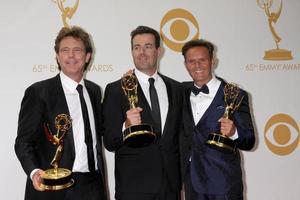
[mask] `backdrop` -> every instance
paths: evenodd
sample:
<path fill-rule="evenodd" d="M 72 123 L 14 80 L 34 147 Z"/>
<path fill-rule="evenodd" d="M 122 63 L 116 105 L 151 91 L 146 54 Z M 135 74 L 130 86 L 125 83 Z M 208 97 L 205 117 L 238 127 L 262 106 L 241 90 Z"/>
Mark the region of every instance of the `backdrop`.
<path fill-rule="evenodd" d="M 126 0 L 30 0 L 24 1 L 12 0 L 8 1 L 0 0 L 0 54 L 1 58 L 0 79 L 1 103 L 0 107 L 1 137 L 0 191 L 2 199 L 23 199 L 26 177 L 14 153 L 14 142 L 16 135 L 18 114 L 21 100 L 27 87 L 34 82 L 54 76 L 58 73 L 53 46 L 55 37 L 62 26 L 79 25 L 92 35 L 96 53 L 87 77 L 100 85 L 104 91 L 106 84 L 120 78 L 124 72 L 133 67 L 130 46 L 130 32 L 139 25 L 147 25 L 155 28 L 162 34 L 164 51 L 160 64 L 160 72 L 180 81 L 190 80 L 183 64 L 183 58 L 179 51 L 183 43 L 193 38 L 203 38 L 212 41 L 217 47 L 218 65 L 215 72 L 230 82 L 236 83 L 249 92 L 258 141 L 253 152 L 243 152 L 243 161 L 245 193 L 248 200 L 298 200 L 300 195 L 300 155 L 299 134 L 300 113 L 299 105 L 300 41 L 300 0 L 188 0 L 184 1 L 174 0 Z M 114 199 L 114 158 L 112 153 L 106 152 L 111 200 Z"/>

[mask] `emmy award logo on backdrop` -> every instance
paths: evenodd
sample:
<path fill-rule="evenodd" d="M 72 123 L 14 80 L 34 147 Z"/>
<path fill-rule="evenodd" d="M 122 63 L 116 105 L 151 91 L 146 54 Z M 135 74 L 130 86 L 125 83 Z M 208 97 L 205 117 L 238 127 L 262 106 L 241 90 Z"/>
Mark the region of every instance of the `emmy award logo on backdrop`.
<path fill-rule="evenodd" d="M 268 19 L 268 22 L 269 28 L 271 32 L 276 45 L 276 49 L 272 49 L 268 50 L 265 51 L 264 59 L 267 60 L 289 60 L 293 59 L 291 51 L 283 49 L 282 50 L 279 46 L 279 44 L 282 39 L 277 33 L 275 30 L 274 26 L 279 18 L 282 10 L 282 0 L 280 1 L 280 5 L 277 11 L 278 12 L 271 12 L 270 9 L 273 3 L 273 0 L 257 0 L 257 5 L 264 10 L 265 13 Z"/>
<path fill-rule="evenodd" d="M 123 140 L 124 144 L 130 147 L 143 147 L 148 145 L 154 142 L 156 138 L 156 134 L 153 132 L 153 128 L 152 126 L 148 124 L 142 123 L 143 124 L 136 125 L 132 125 L 127 128 L 123 131 Z M 131 109 L 132 108 L 136 108 L 136 106 L 138 102 L 138 95 L 137 93 L 138 81 L 135 75 L 131 73 L 127 73 L 129 74 L 124 75 L 121 80 L 121 85 L 124 92 L 128 99 L 129 104 Z"/>
<path fill-rule="evenodd" d="M 63 21 L 64 27 L 69 27 L 69 24 L 67 23 L 67 19 L 71 19 L 75 13 L 78 7 L 79 1 L 80 0 L 76 0 L 75 4 L 72 6 L 67 6 L 63 4 L 67 1 L 65 0 L 52 0 L 53 2 L 57 4 L 60 11 L 61 11 L 62 21 Z"/>
<path fill-rule="evenodd" d="M 43 186 L 45 190 L 50 191 L 52 191 L 64 189 L 70 187 L 74 184 L 74 180 L 72 178 L 72 172 L 68 169 L 63 168 L 59 168 L 59 163 L 61 159 L 63 152 L 63 141 L 68 131 L 71 127 L 72 126 L 72 122 L 70 116 L 65 114 L 60 114 L 56 116 L 55 121 L 55 127 L 57 130 L 56 134 L 53 134 L 50 130 L 48 126 L 48 124 L 44 124 L 44 130 L 48 140 L 54 145 L 57 146 L 55 155 L 53 159 L 50 164 L 50 165 L 54 168 L 45 170 L 45 172 L 42 176 Z"/>

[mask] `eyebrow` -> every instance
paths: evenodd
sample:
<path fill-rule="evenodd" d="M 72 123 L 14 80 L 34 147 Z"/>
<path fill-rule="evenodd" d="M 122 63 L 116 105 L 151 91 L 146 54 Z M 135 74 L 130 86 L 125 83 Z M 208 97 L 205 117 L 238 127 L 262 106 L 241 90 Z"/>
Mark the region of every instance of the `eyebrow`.
<path fill-rule="evenodd" d="M 146 43 L 144 46 L 154 46 L 154 44 L 150 43 Z M 141 44 L 135 44 L 133 45 L 134 47 L 138 46 L 142 46 Z"/>
<path fill-rule="evenodd" d="M 137 46 L 142 46 L 139 44 L 135 44 L 132 46 L 136 47 Z"/>
<path fill-rule="evenodd" d="M 153 46 L 155 44 L 150 43 L 146 43 L 145 46 Z"/>

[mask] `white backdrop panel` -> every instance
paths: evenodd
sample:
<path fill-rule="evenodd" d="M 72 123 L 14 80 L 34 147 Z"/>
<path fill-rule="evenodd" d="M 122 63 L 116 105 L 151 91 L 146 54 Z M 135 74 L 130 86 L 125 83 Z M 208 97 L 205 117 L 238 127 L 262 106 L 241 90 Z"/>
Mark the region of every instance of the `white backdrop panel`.
<path fill-rule="evenodd" d="M 289 115 L 299 127 L 300 121 L 300 111 L 299 107 L 300 95 L 298 87 L 299 83 L 300 61 L 300 22 L 300 0 L 282 0 L 284 6 L 276 24 L 272 24 L 275 30 L 282 40 L 279 44 L 280 48 L 291 51 L 293 59 L 289 60 L 263 60 L 264 51 L 276 48 L 268 23 L 268 19 L 263 9 L 258 6 L 256 0 L 192 0 L 182 1 L 166 0 L 162 1 L 156 0 L 149 1 L 133 0 L 128 1 L 106 0 L 79 0 L 79 5 L 73 17 L 66 22 L 72 25 L 80 25 L 92 35 L 96 51 L 93 64 L 87 77 L 100 85 L 104 91 L 106 84 L 119 78 L 124 72 L 133 67 L 130 49 L 130 31 L 139 25 L 147 25 L 153 27 L 159 31 L 162 18 L 171 10 L 179 8 L 184 9 L 195 17 L 199 30 L 188 23 L 190 32 L 187 39 L 192 38 L 193 31 L 199 31 L 200 37 L 211 41 L 217 45 L 218 65 L 216 69 L 216 74 L 231 82 L 237 83 L 249 92 L 251 101 L 258 140 L 255 150 L 251 152 L 243 152 L 243 164 L 245 179 L 245 189 L 246 199 L 269 200 L 298 200 L 300 195 L 300 156 L 299 137 L 297 148 L 287 155 L 279 155 L 272 152 L 265 143 L 264 133 L 265 125 L 271 117 L 280 113 Z M 56 67 L 55 54 L 53 49 L 55 36 L 63 25 L 60 11 L 55 0 L 48 0 L 8 1 L 0 0 L 0 45 L 1 66 L 0 80 L 1 102 L 0 108 L 1 112 L 0 119 L 2 131 L 2 142 L 0 146 L 1 158 L 0 176 L 2 180 L 0 184 L 0 194 L 3 199 L 23 199 L 25 184 L 25 175 L 15 155 L 13 146 L 16 135 L 18 113 L 25 88 L 34 82 L 54 76 L 58 71 Z M 179 81 L 191 80 L 184 67 L 182 55 L 163 44 L 164 54 L 160 63 L 160 71 L 165 74 Z M 300 135 L 299 131 L 288 125 L 290 131 L 282 132 L 281 138 L 291 137 L 288 142 L 279 144 L 274 130 L 278 124 L 273 126 L 266 134 L 269 140 L 275 145 L 283 148 L 287 148 Z M 114 176 L 113 172 L 114 160 L 113 154 L 106 152 L 111 200 L 114 199 Z M 273 4 L 270 8 L 270 12 L 278 12 L 280 0 L 273 0 Z M 65 0 L 63 5 L 71 7 L 75 4 L 76 0 Z M 173 39 L 171 34 L 163 32 L 169 37 Z M 163 27 L 167 32 L 171 28 Z"/>

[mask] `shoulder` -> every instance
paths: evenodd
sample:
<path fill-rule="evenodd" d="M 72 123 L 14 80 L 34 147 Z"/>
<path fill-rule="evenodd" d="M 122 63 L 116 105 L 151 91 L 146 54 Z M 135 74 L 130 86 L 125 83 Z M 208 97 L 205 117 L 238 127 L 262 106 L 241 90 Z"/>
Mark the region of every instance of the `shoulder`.
<path fill-rule="evenodd" d="M 108 83 L 105 88 L 104 94 L 107 95 L 107 93 L 116 93 L 116 94 L 120 93 L 120 90 L 122 90 L 121 81 L 121 79 L 120 79 L 118 80 L 117 80 L 113 82 Z"/>
<path fill-rule="evenodd" d="M 56 83 L 58 83 L 60 81 L 59 76 L 57 76 L 47 79 L 36 82 L 30 85 L 26 90 L 44 90 L 51 87 L 52 86 Z"/>
<path fill-rule="evenodd" d="M 58 85 L 60 84 L 60 80 L 59 77 L 55 76 L 56 77 L 51 78 L 36 82 L 27 87 L 24 93 L 24 99 L 29 99 L 32 101 L 34 100 L 32 99 L 45 98 L 51 93 L 58 90 Z"/>
<path fill-rule="evenodd" d="M 111 82 L 106 85 L 106 89 L 111 88 L 109 89 L 114 88 L 116 89 L 117 88 L 121 88 L 121 79 L 118 79 L 118 80 Z"/>
<path fill-rule="evenodd" d="M 245 90 L 240 88 L 240 94 L 248 98 L 248 92 Z"/>
<path fill-rule="evenodd" d="M 100 86 L 96 83 L 87 79 L 84 79 L 84 82 L 87 88 L 88 87 L 98 89 L 100 89 Z"/>
<path fill-rule="evenodd" d="M 159 75 L 164 81 L 168 83 L 177 85 L 178 84 L 179 86 L 179 82 L 174 79 L 171 78 L 164 75 L 160 73 L 159 74 Z"/>
<path fill-rule="evenodd" d="M 193 81 L 185 81 L 181 83 L 182 88 L 185 90 L 191 88 L 193 85 Z"/>
<path fill-rule="evenodd" d="M 248 96 L 248 95 L 247 91 L 243 89 L 237 84 L 236 84 L 233 82 L 232 84 L 236 85 L 238 88 L 240 95 L 247 96 Z M 224 88 L 226 84 L 230 84 L 230 82 L 228 82 L 224 79 L 220 77 L 216 77 L 217 79 L 221 81 L 220 89 L 221 87 L 223 89 Z"/>
<path fill-rule="evenodd" d="M 177 81 L 171 78 L 161 74 L 159 74 L 160 76 L 163 80 L 167 87 L 169 87 L 177 89 L 182 89 L 182 87 L 180 83 L 180 82 Z"/>

